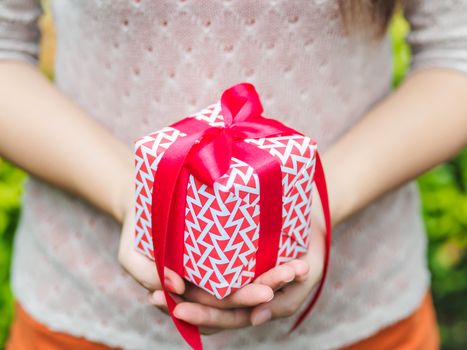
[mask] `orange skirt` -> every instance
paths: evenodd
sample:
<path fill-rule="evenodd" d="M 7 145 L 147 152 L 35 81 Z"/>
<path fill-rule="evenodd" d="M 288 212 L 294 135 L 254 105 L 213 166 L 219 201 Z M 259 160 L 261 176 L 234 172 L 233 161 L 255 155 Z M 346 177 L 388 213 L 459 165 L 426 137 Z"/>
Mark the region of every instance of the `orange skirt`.
<path fill-rule="evenodd" d="M 428 292 L 421 306 L 409 317 L 397 323 L 382 330 L 374 336 L 342 349 L 345 350 L 438 350 L 440 346 L 438 330 L 431 296 Z M 76 337 L 63 333 L 53 331 L 31 318 L 17 302 L 15 308 L 15 316 L 6 350 L 108 350 L 113 349 L 104 345 L 88 341 L 83 338 Z"/>

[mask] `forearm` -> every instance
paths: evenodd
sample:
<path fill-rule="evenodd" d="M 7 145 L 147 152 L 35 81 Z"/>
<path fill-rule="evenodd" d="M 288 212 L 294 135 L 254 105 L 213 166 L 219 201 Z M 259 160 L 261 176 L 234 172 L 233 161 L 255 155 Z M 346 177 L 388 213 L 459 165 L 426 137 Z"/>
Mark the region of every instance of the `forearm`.
<path fill-rule="evenodd" d="M 0 62 L 0 156 L 5 157 L 27 171 L 51 183 L 81 196 L 99 208 L 112 215 L 118 220 L 122 220 L 125 210 L 123 197 L 127 197 L 132 189 L 132 156 L 129 148 L 113 136 L 103 127 L 87 115 L 77 106 L 60 92 L 34 68 L 26 64 L 10 62 Z"/>
<path fill-rule="evenodd" d="M 450 158 L 467 144 L 467 76 L 452 71 L 429 69 L 414 73 L 400 88 L 374 108 L 354 127 L 323 154 L 323 162 L 326 169 L 329 186 L 331 207 L 335 225 L 357 212 L 382 195 L 410 180 L 436 165 Z"/>

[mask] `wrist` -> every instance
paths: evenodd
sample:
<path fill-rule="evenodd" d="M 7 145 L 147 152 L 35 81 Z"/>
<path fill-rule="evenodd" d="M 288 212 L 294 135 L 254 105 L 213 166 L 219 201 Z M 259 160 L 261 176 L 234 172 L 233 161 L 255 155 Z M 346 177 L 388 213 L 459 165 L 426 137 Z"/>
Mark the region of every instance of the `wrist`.
<path fill-rule="evenodd" d="M 328 193 L 330 214 L 331 214 L 331 223 L 333 227 L 338 225 L 352 214 L 352 195 L 350 194 L 351 184 L 349 184 L 349 180 L 346 176 L 346 172 L 339 162 L 337 157 L 330 150 L 321 156 L 326 179 Z"/>
<path fill-rule="evenodd" d="M 134 207 L 133 203 L 134 201 L 134 191 L 133 166 L 132 162 L 130 167 L 128 160 L 123 164 L 122 170 L 115 176 L 119 176 L 115 179 L 114 189 L 112 192 L 111 215 L 120 223 L 124 223 L 123 222 L 128 214 Z M 131 157 L 131 161 L 134 159 Z"/>
<path fill-rule="evenodd" d="M 124 223 L 123 222 L 130 211 L 135 207 L 132 205 L 133 201 L 133 182 L 127 181 L 123 181 L 119 191 L 115 195 L 114 203 L 112 213 L 113 217 L 120 223 Z"/>

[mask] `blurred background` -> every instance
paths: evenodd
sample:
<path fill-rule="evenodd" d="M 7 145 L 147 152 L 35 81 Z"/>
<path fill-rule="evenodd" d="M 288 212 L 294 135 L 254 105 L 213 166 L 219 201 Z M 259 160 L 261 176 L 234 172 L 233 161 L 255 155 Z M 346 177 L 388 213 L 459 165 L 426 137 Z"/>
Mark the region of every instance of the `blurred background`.
<path fill-rule="evenodd" d="M 428 172 L 418 179 L 423 203 L 423 215 L 430 244 L 429 249 L 429 262 L 432 273 L 432 287 L 444 350 L 456 350 L 467 349 L 467 186 L 467 148 L 450 161 Z M 14 234 L 21 208 L 20 201 L 22 186 L 26 174 L 0 158 L 0 349 L 3 349 L 13 314 L 13 301 L 9 283 L 9 274 L 11 258 L 11 250 Z M 393 44 L 394 67 L 393 84 L 395 88 L 402 80 L 410 61 L 410 50 L 404 40 L 409 28 L 402 15 L 397 13 L 391 24 L 390 33 Z M 54 36 L 52 19 L 45 0 L 45 14 L 41 20 L 42 37 L 40 63 L 40 68 L 49 78 L 53 79 Z"/>

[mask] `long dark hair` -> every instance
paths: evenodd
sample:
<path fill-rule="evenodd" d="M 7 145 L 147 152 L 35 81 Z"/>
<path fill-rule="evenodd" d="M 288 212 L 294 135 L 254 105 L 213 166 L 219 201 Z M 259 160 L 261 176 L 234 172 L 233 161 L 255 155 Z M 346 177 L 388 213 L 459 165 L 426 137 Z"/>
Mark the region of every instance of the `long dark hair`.
<path fill-rule="evenodd" d="M 389 23 L 397 7 L 403 5 L 401 0 L 339 0 L 339 7 L 345 26 L 348 31 L 359 30 L 363 30 L 367 33 L 373 36 L 378 37 L 382 36 L 386 31 Z"/>

